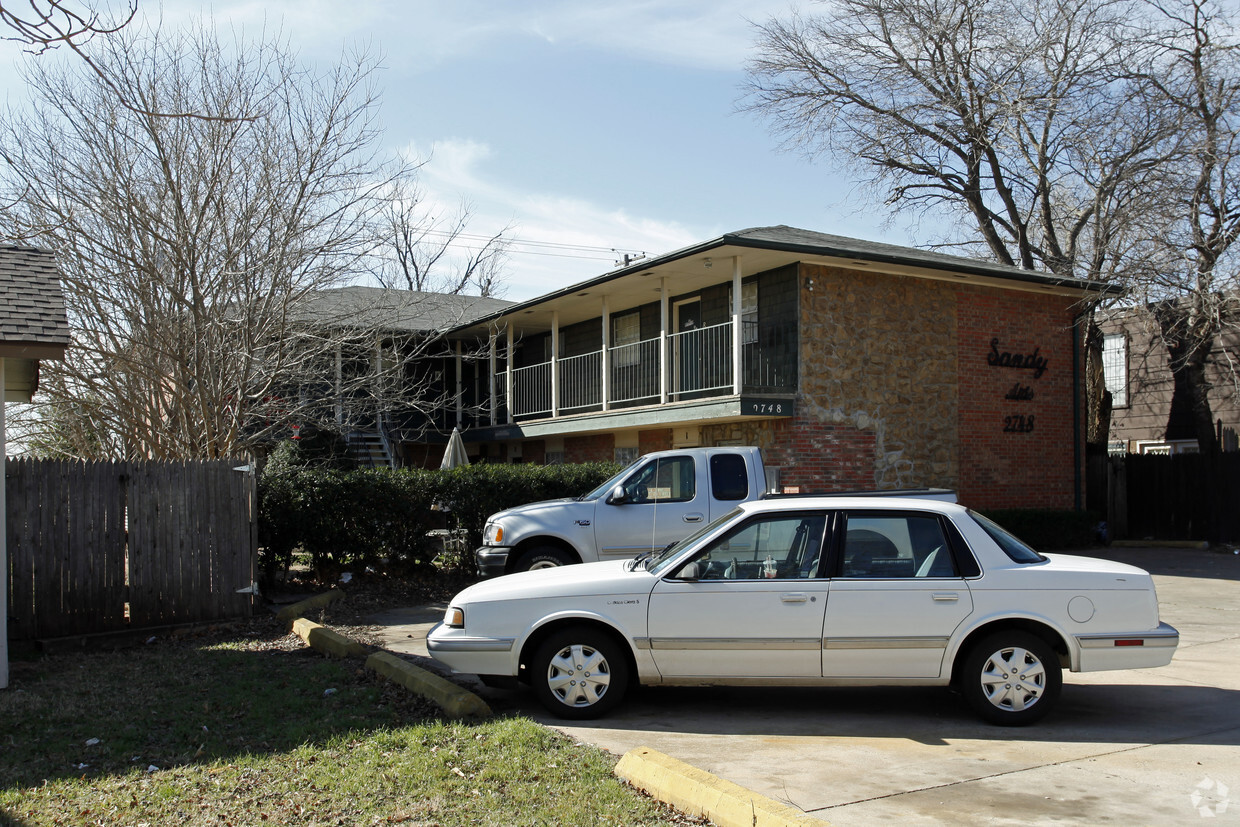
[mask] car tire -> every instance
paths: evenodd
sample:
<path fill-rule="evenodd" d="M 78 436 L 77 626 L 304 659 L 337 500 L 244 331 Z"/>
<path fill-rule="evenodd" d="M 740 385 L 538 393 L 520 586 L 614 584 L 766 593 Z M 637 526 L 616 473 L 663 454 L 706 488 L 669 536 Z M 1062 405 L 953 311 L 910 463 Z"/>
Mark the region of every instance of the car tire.
<path fill-rule="evenodd" d="M 577 562 L 570 554 L 553 546 L 541 546 L 523 554 L 517 561 L 513 568 L 513 572 L 520 572 L 558 567 L 572 564 Z"/>
<path fill-rule="evenodd" d="M 1003 726 L 1022 726 L 1032 724 L 1046 715 L 1056 703 L 1062 686 L 1062 672 L 1058 655 L 1046 641 L 1034 634 L 1019 630 L 1009 630 L 989 635 L 974 645 L 965 658 L 958 685 L 963 697 L 980 717 L 991 723 Z"/>
<path fill-rule="evenodd" d="M 606 633 L 585 627 L 574 627 L 554 633 L 538 647 L 531 665 L 531 683 L 540 702 L 556 717 L 579 720 L 599 717 L 619 704 L 627 690 L 630 670 L 627 658 L 620 645 Z"/>

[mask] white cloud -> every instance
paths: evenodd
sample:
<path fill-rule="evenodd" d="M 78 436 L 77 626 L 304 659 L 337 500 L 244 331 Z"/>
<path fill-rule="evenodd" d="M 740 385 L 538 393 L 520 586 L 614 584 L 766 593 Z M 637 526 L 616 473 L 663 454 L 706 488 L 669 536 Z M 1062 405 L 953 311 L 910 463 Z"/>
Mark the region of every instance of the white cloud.
<path fill-rule="evenodd" d="M 526 299 L 589 279 L 608 271 L 625 252 L 642 251 L 651 256 L 676 249 L 705 238 L 679 222 L 632 214 L 625 209 L 559 193 L 518 190 L 506 185 L 489 171 L 487 162 L 503 163 L 485 143 L 466 139 L 436 141 L 429 162 L 421 169 L 420 180 L 427 204 L 450 210 L 466 199 L 474 212 L 469 234 L 490 235 L 511 224 L 514 243 L 506 284 L 509 299 Z M 411 157 L 426 157 L 411 146 L 407 151 Z"/>

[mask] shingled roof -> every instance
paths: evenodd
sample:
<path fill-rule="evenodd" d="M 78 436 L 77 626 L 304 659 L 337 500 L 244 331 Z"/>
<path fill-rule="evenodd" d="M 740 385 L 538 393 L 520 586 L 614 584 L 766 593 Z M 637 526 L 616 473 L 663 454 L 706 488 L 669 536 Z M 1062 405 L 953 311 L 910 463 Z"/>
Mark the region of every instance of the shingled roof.
<path fill-rule="evenodd" d="M 55 258 L 49 250 L 0 244 L 0 356 L 31 359 L 62 358 L 71 338 Z"/>
<path fill-rule="evenodd" d="M 293 314 L 297 321 L 330 327 L 410 333 L 441 332 L 472 321 L 477 318 L 500 311 L 514 303 L 500 299 L 454 294 L 444 294 L 361 286 L 349 286 L 310 293 L 293 308 Z"/>

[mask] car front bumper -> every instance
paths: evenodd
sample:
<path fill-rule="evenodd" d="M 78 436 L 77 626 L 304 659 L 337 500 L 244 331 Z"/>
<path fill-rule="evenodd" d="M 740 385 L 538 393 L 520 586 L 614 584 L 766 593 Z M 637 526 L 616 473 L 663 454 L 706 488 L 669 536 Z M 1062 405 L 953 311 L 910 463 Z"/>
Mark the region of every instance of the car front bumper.
<path fill-rule="evenodd" d="M 482 577 L 491 577 L 500 576 L 506 573 L 507 563 L 511 549 L 506 547 L 491 547 L 487 546 L 476 549 L 475 558 L 478 575 Z"/>

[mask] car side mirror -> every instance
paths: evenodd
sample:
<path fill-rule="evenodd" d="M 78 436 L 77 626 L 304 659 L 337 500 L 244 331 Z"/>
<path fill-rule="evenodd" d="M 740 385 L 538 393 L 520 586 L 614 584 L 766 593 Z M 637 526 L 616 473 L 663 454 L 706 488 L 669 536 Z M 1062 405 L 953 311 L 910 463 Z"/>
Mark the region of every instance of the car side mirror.
<path fill-rule="evenodd" d="M 698 562 L 689 562 L 678 571 L 675 579 L 686 581 L 696 581 L 700 579 L 700 568 Z"/>
<path fill-rule="evenodd" d="M 617 485 L 610 492 L 606 500 L 607 503 L 617 505 L 626 503 L 628 500 L 623 485 Z"/>

